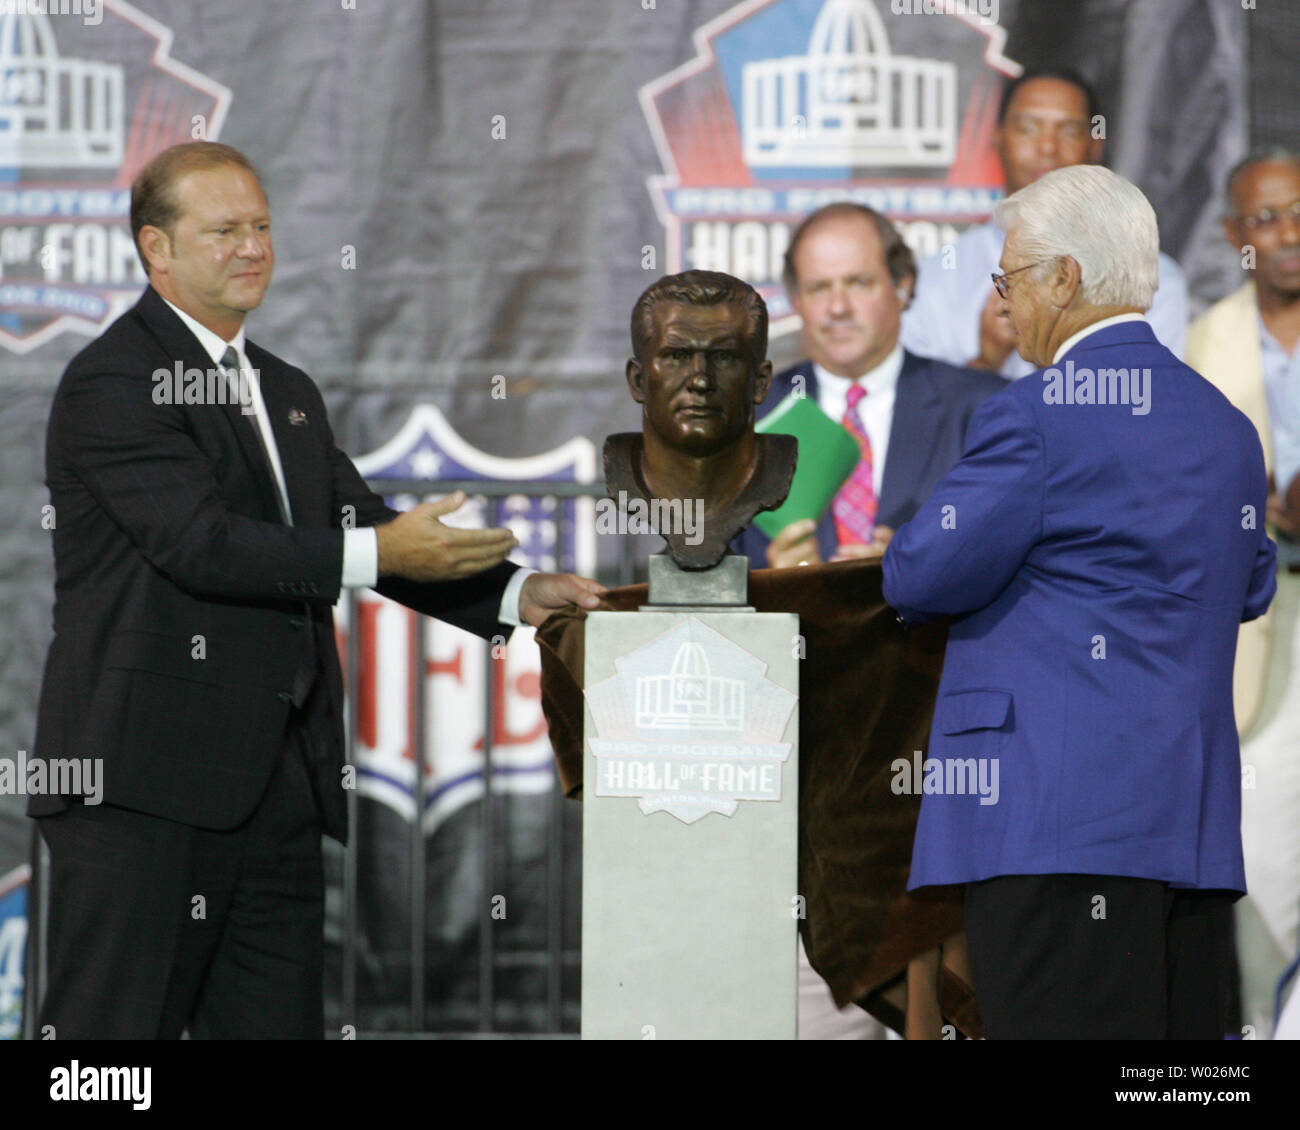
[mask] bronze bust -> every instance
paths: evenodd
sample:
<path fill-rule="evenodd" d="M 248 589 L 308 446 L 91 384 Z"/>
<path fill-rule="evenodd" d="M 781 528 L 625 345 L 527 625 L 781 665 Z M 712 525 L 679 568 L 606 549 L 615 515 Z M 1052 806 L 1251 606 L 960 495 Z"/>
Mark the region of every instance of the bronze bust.
<path fill-rule="evenodd" d="M 642 432 L 610 435 L 604 447 L 606 486 L 611 499 L 642 499 L 658 517 L 695 513 L 696 522 L 690 530 L 677 520 L 655 524 L 677 566 L 690 570 L 708 569 L 722 560 L 732 539 L 749 524 L 756 512 L 778 508 L 790 489 L 798 443 L 792 436 L 755 434 L 755 411 L 771 387 L 772 365 L 766 358 L 768 322 L 765 303 L 752 287 L 726 273 L 690 271 L 657 280 L 638 299 L 630 321 L 634 357 L 627 362 L 626 377 L 633 399 L 643 405 Z"/>

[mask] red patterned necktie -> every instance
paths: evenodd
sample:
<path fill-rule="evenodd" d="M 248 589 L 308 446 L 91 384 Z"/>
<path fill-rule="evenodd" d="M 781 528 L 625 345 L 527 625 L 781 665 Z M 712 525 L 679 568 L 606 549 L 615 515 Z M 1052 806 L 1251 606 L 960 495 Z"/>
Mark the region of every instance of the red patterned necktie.
<path fill-rule="evenodd" d="M 855 383 L 848 390 L 847 404 L 842 423 L 857 442 L 860 453 L 860 460 L 849 478 L 835 497 L 832 506 L 838 544 L 871 544 L 878 504 L 873 484 L 873 460 L 870 442 L 859 418 L 858 407 L 867 392 L 861 385 Z"/>

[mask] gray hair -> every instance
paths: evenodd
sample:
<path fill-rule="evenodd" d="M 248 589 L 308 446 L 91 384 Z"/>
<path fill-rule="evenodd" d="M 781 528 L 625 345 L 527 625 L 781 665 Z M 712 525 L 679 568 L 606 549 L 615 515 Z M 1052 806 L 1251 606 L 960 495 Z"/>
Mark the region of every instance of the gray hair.
<path fill-rule="evenodd" d="M 1132 306 L 1148 310 L 1158 283 L 1159 232 L 1155 213 L 1146 197 L 1135 185 L 1100 165 L 1076 165 L 1053 170 L 996 205 L 995 222 L 1006 232 L 1017 229 L 1021 251 L 1033 261 L 1070 256 L 1079 264 L 1081 278 L 1080 293 L 1084 302 L 1096 306 Z"/>

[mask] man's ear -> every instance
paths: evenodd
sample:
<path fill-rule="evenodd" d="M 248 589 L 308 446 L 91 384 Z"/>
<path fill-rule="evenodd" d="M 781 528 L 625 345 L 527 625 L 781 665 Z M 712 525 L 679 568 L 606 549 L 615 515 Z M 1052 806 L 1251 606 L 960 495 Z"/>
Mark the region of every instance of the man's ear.
<path fill-rule="evenodd" d="M 636 358 L 630 358 L 627 363 L 625 371 L 626 380 L 633 399 L 638 403 L 644 403 L 645 399 L 644 378 L 642 367 Z"/>
<path fill-rule="evenodd" d="M 754 404 L 761 404 L 766 398 L 770 389 L 773 373 L 773 366 L 771 360 L 766 360 L 757 367 L 756 374 Z"/>
<path fill-rule="evenodd" d="M 910 274 L 903 277 L 896 286 L 896 292 L 904 310 L 908 308 L 913 298 L 916 280 L 916 276 Z"/>
<path fill-rule="evenodd" d="M 150 267 L 150 274 L 156 272 L 163 261 L 171 257 L 171 239 L 166 231 L 153 225 L 144 225 L 139 232 L 139 241 L 142 252 Z"/>
<path fill-rule="evenodd" d="M 1051 304 L 1060 309 L 1064 309 L 1072 303 L 1079 290 L 1081 282 L 1081 272 L 1078 262 L 1072 256 L 1062 255 L 1057 258 L 1051 269 L 1048 286 L 1048 293 Z"/>

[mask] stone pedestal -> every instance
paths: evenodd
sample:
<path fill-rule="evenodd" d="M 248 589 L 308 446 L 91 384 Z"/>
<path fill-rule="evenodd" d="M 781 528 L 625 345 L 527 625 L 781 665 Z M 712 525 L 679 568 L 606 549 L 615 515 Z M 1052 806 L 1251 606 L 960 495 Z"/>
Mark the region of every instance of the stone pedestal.
<path fill-rule="evenodd" d="M 684 573 L 667 558 L 652 559 L 650 603 L 637 613 L 592 613 L 586 620 L 583 891 L 582 1034 L 584 1038 L 794 1038 L 797 999 L 798 619 L 794 614 L 756 613 L 746 606 L 744 558 L 728 558 L 715 571 Z"/>

